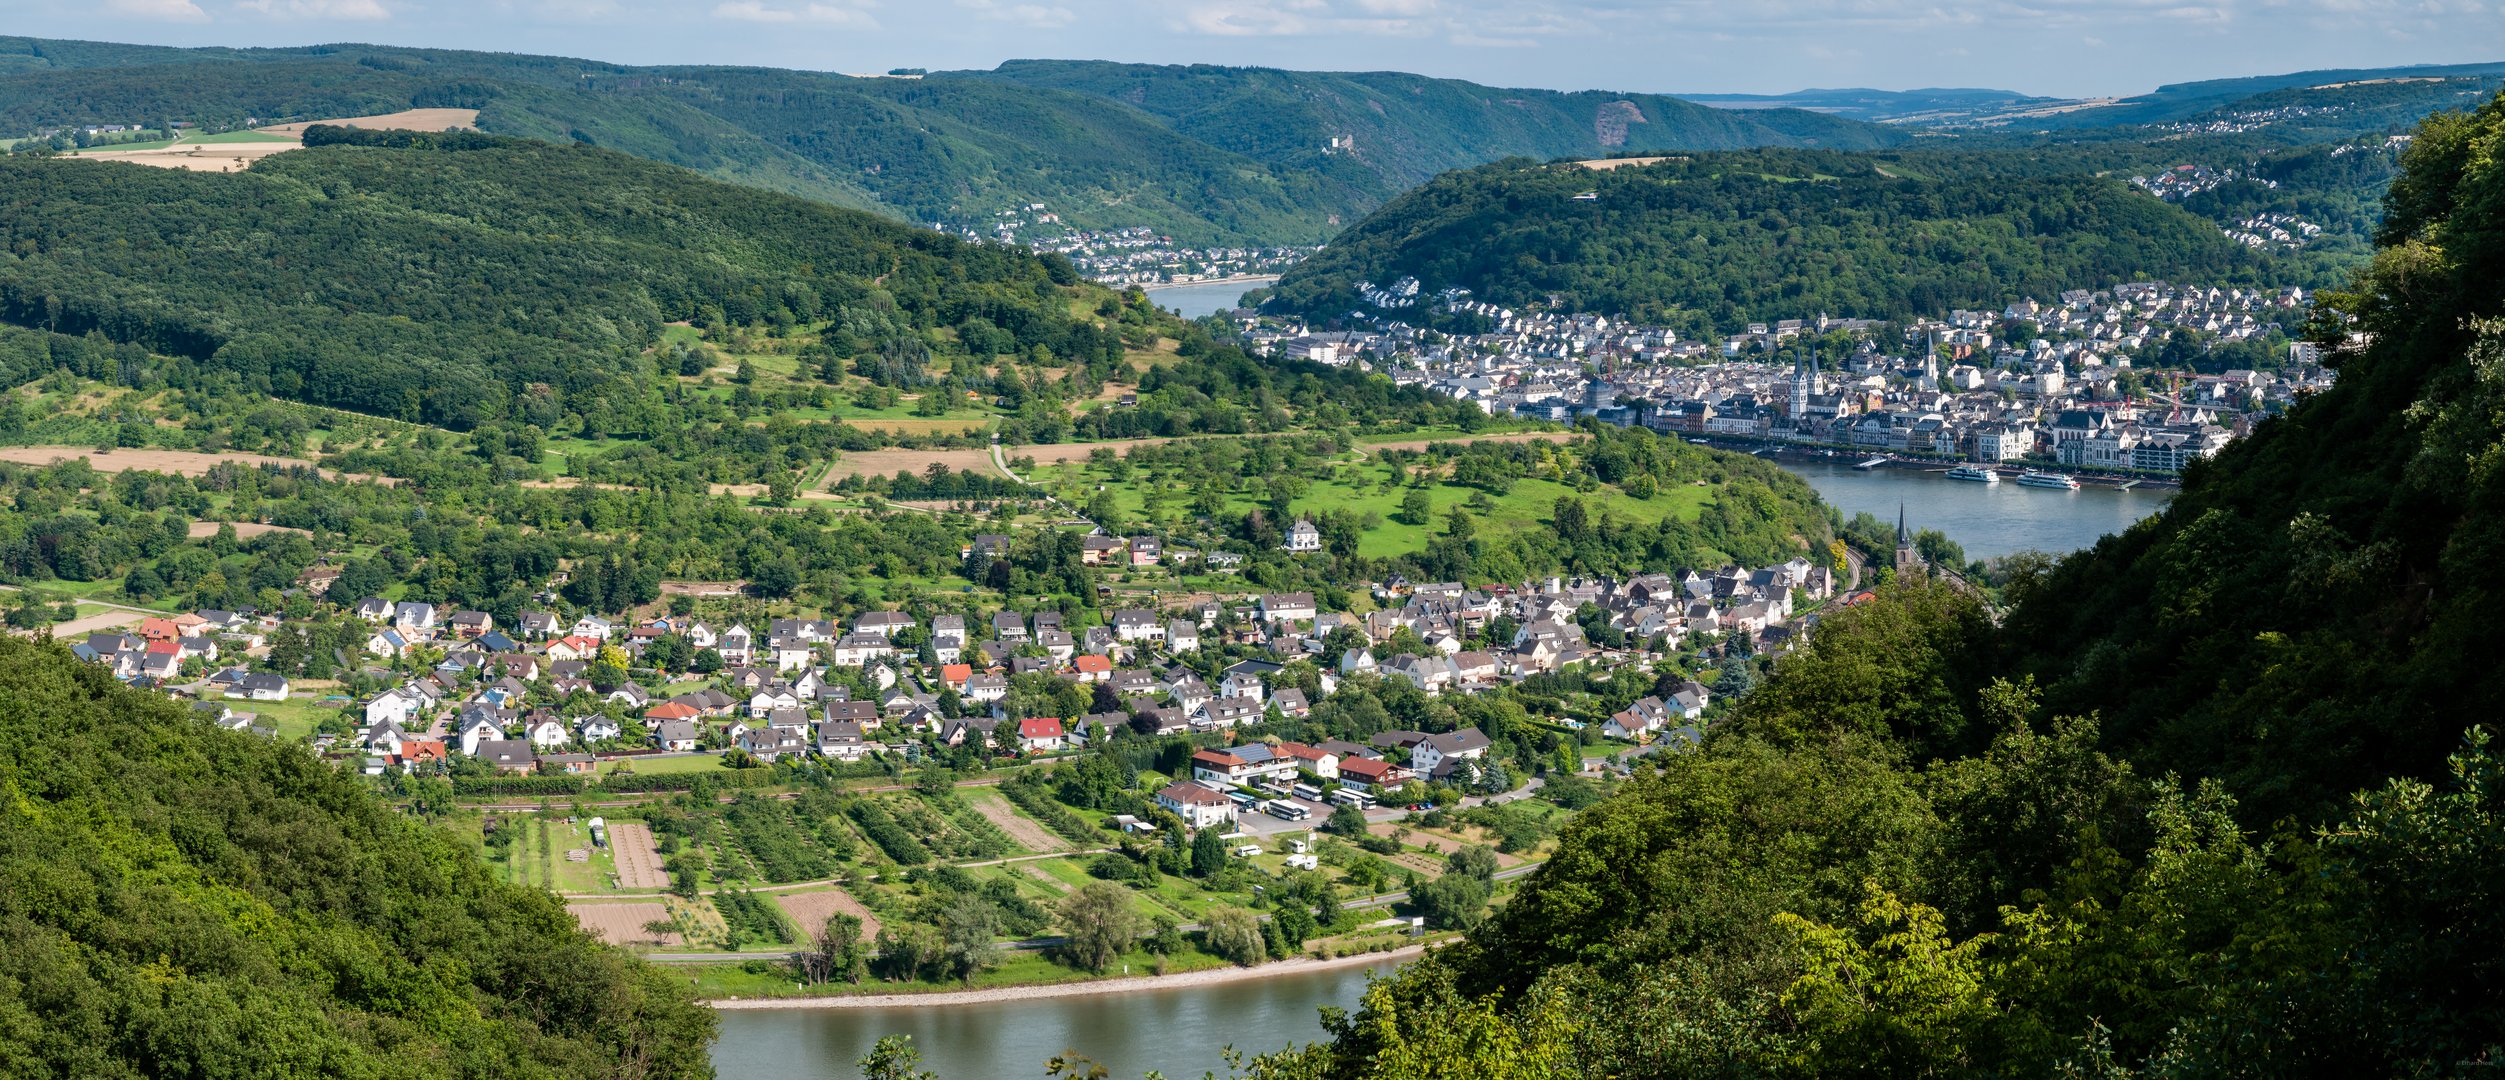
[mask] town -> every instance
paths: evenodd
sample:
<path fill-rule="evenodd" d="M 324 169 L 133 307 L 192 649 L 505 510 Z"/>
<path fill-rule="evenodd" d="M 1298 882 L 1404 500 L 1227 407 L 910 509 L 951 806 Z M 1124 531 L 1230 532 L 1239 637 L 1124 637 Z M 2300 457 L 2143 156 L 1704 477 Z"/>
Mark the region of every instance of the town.
<path fill-rule="evenodd" d="M 976 224 L 931 223 L 933 229 L 973 241 L 1015 245 L 1066 256 L 1082 275 L 1109 286 L 1173 284 L 1275 275 L 1310 255 L 1314 248 L 1289 245 L 1193 247 L 1176 243 L 1172 238 L 1144 225 L 1096 230 L 1073 228 L 1043 203 L 1033 203 L 994 213 L 990 219 Z"/>
<path fill-rule="evenodd" d="M 1315 332 L 1302 322 L 1239 309 L 1229 315 L 1251 349 L 1335 366 L 1355 364 L 1480 405 L 1491 414 L 1561 422 L 1590 417 L 1676 435 L 2163 477 L 2216 452 L 2258 420 L 2330 385 L 2333 376 L 2312 345 L 2285 342 L 2309 306 L 2305 291 L 2135 283 L 2104 290 L 2069 290 L 2047 303 L 2024 297 L 1997 311 L 1954 310 L 1943 320 L 1795 319 L 1750 326 L 1717 342 L 1682 340 L 1670 330 L 1593 315 L 1522 312 L 1481 301 L 1456 288 L 1425 294 L 1415 278 L 1361 289 L 1374 309 L 1398 312 L 1421 304 L 1440 319 L 1476 321 L 1485 332 L 1445 334 L 1393 316 L 1352 313 L 1345 321 L 1369 329 Z M 2247 361 L 2214 370 L 2221 355 Z"/>

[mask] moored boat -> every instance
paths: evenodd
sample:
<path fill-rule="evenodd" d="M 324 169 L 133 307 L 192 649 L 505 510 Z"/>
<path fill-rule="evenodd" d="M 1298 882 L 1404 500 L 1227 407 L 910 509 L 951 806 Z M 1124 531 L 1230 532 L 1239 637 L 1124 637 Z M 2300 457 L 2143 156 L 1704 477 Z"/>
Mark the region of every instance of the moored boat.
<path fill-rule="evenodd" d="M 2081 486 L 2077 480 L 2067 475 L 2056 473 L 2037 471 L 2026 471 L 2017 478 L 2017 483 L 2024 486 L 2068 490 L 2078 490 Z"/>
<path fill-rule="evenodd" d="M 2000 478 L 1997 472 L 1970 466 L 1960 466 L 1949 470 L 1944 474 L 1948 479 L 1987 483 L 1998 483 Z"/>

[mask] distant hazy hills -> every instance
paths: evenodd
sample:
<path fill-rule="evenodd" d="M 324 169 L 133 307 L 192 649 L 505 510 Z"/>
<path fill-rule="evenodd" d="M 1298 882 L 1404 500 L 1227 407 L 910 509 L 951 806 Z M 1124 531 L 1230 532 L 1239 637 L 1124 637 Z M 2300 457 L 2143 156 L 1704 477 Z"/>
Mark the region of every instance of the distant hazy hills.
<path fill-rule="evenodd" d="M 1400 74 L 1339 74 L 1077 62 L 1021 62 L 993 72 L 949 72 L 918 79 L 864 78 L 780 69 L 708 67 L 637 68 L 564 58 L 351 45 L 277 49 L 184 49 L 0 38 L 0 135 L 67 123 L 338 117 L 424 106 L 480 108 L 480 126 L 494 133 L 593 143 L 739 181 L 919 221 L 971 221 L 1040 201 L 1078 227 L 1150 226 L 1192 241 L 1318 242 L 1408 187 L 1440 172 L 1512 155 L 1579 156 L 1614 152 L 1778 146 L 1877 148 L 1902 141 L 1900 131 L 1791 109 L 1737 114 L 1660 96 L 1499 89 Z"/>
<path fill-rule="evenodd" d="M 2078 132 L 2091 129 L 2206 121 L 2293 105 L 2310 106 L 2315 114 L 2290 128 L 2299 137 L 2342 137 L 2390 127 L 2404 127 L 2432 111 L 2476 106 L 2505 82 L 2505 62 L 2323 70 L 2167 84 L 2145 94 L 2117 98 L 2075 99 L 2033 96 L 2000 89 L 1942 88 L 1891 91 L 1862 88 L 1804 90 L 1780 95 L 1688 94 L 1686 100 L 1728 109 L 1797 108 L 1849 119 L 1908 126 L 2004 128 L 2017 131 Z"/>

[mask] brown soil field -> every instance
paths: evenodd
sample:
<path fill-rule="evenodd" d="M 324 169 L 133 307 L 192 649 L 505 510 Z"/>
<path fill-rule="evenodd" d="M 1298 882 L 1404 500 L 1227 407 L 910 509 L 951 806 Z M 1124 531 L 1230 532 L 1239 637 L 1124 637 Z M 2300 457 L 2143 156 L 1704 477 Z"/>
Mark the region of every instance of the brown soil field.
<path fill-rule="evenodd" d="M 725 597 L 741 595 L 748 583 L 741 581 L 664 581 L 659 584 L 662 595 L 683 595 L 697 597 Z"/>
<path fill-rule="evenodd" d="M 255 129 L 260 133 L 283 137 L 286 141 L 219 143 L 180 143 L 159 149 L 90 151 L 74 155 L 79 160 L 117 161 L 158 167 L 221 172 L 239 171 L 270 155 L 301 148 L 303 130 L 315 123 L 361 128 L 436 131 L 476 127 L 477 109 L 415 109 L 389 114 L 294 123 Z"/>
<path fill-rule="evenodd" d="M 387 129 L 425 131 L 444 131 L 459 128 L 475 129 L 479 110 L 436 108 L 405 110 L 395 113 L 358 117 L 310 121 L 272 126 L 256 129 L 264 133 L 301 137 L 305 129 L 315 124 L 371 129 Z"/>
<path fill-rule="evenodd" d="M 238 539 L 248 539 L 277 532 L 290 532 L 302 535 L 311 535 L 308 530 L 292 527 L 287 527 L 255 522 L 231 522 Z M 230 523 L 206 521 L 194 521 L 187 527 L 187 536 L 197 539 L 215 536 L 222 525 Z"/>
<path fill-rule="evenodd" d="M 54 637 L 66 643 L 83 638 L 90 633 L 135 625 L 149 617 L 143 613 L 109 610 L 88 615 L 55 625 L 50 629 Z"/>
<path fill-rule="evenodd" d="M 977 795 L 967 800 L 978 813 L 999 827 L 1021 846 L 1032 852 L 1043 853 L 1063 851 L 1069 846 L 1039 823 L 1019 813 L 1001 797 Z"/>
<path fill-rule="evenodd" d="M 1509 443 L 1535 441 L 1555 441 L 1564 442 L 1577 440 L 1582 436 L 1569 432 L 1517 432 L 1487 436 L 1450 436 L 1375 443 L 1359 443 L 1358 447 L 1361 451 L 1384 450 L 1421 450 L 1431 445 L 1441 443 Z"/>
<path fill-rule="evenodd" d="M 773 899 L 802 931 L 813 940 L 831 915 L 849 914 L 862 919 L 862 940 L 874 938 L 881 926 L 878 918 L 856 899 L 839 888 L 813 891 L 773 894 Z"/>
<path fill-rule="evenodd" d="M 932 450 L 889 449 L 844 453 L 821 482 L 829 483 L 847 476 L 870 475 L 891 476 L 900 470 L 920 475 L 932 464 L 939 463 L 958 471 L 989 472 L 990 468 L 988 451 L 979 448 Z"/>
<path fill-rule="evenodd" d="M 621 890 L 660 889 L 668 887 L 669 880 L 656 849 L 648 825 L 635 821 L 612 821 L 606 825 Z"/>
<path fill-rule="evenodd" d="M 582 927 L 614 945 L 650 944 L 657 940 L 643 928 L 650 921 L 671 918 L 667 906 L 659 902 L 633 903 L 569 904 L 569 909 Z M 663 946 L 680 944 L 680 935 L 674 932 L 660 937 L 657 942 Z"/>
<path fill-rule="evenodd" d="M 1624 167 L 1636 167 L 1674 159 L 1666 156 L 1596 159 L 1577 161 L 1577 165 L 1595 171 L 1608 171 Z"/>
<path fill-rule="evenodd" d="M 108 451 L 68 446 L 30 446 L 22 447 L 0 447 L 0 461 L 39 466 L 82 457 L 87 459 L 98 472 L 114 473 L 136 469 L 198 477 L 220 462 L 238 462 L 249 465 L 312 466 L 311 462 L 301 459 L 237 452 L 210 453 L 157 449 L 135 449 L 119 448 Z M 395 486 L 397 478 L 383 478 L 360 474 L 342 474 L 323 469 L 323 476 Z"/>
<path fill-rule="evenodd" d="M 203 144 L 182 144 L 156 149 L 87 152 L 75 155 L 76 160 L 114 161 L 163 168 L 177 168 L 195 171 L 232 172 L 244 170 L 259 159 L 278 153 L 300 148 L 300 143 L 293 141 Z"/>

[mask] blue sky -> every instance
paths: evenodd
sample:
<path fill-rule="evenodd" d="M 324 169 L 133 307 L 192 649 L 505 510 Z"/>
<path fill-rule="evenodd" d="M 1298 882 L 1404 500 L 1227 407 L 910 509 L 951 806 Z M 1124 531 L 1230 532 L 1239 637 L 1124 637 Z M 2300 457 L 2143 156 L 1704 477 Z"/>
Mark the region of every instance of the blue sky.
<path fill-rule="evenodd" d="M 1961 4 L 1903 0 L 853 0 L 0 0 L 0 29 L 16 34 L 186 45 L 287 45 L 345 41 L 551 53 L 631 63 L 739 63 L 858 72 L 900 67 L 988 67 L 1006 58 L 1041 57 L 1265 65 L 1309 69 L 1398 69 L 1504 85 L 1670 92 L 1775 92 L 1813 86 L 1984 86 L 2057 96 L 2125 95 L 2173 81 L 2332 67 L 2505 60 L 2505 0 L 2006 0 Z"/>

